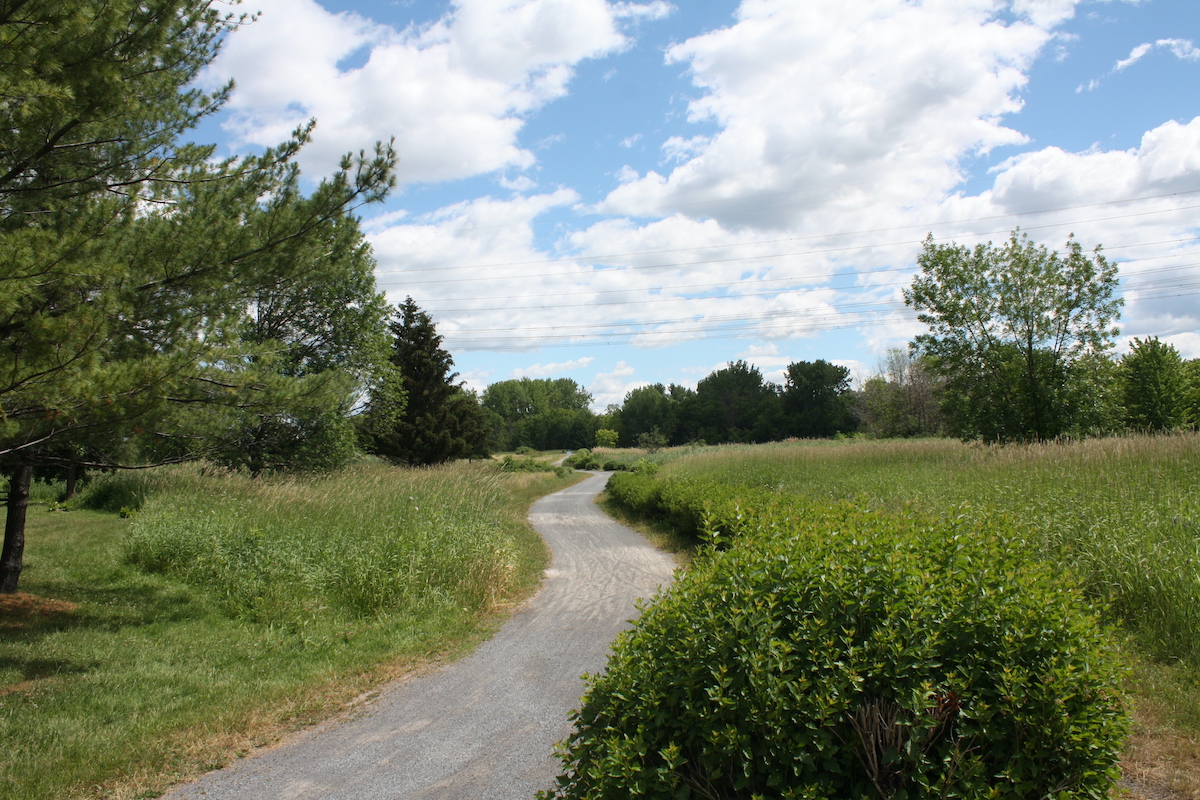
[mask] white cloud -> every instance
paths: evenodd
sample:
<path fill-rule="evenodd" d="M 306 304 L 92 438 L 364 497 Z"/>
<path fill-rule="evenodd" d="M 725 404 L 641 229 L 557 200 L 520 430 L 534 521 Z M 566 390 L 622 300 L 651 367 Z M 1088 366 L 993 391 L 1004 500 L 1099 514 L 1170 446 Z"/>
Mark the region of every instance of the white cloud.
<path fill-rule="evenodd" d="M 897 210 L 923 197 L 938 198 L 962 179 L 961 160 L 996 146 L 1024 142 L 1024 136 L 1003 124 L 1002 118 L 1019 110 L 1029 67 L 1053 33 L 1027 20 L 1000 23 L 992 0 L 918 5 L 900 0 L 861 0 L 851 3 L 796 3 L 789 0 L 748 0 L 740 7 L 736 24 L 685 41 L 668 50 L 669 61 L 686 65 L 703 94 L 688 105 L 691 120 L 720 125 L 720 132 L 710 137 L 672 137 L 663 145 L 666 157 L 684 161 L 665 176 L 652 172 L 613 190 L 599 210 L 615 214 L 665 215 L 678 208 L 691 216 L 711 216 L 728 229 L 760 228 L 829 230 L 829 213 L 852 207 L 877 224 L 897 220 Z M 1062 3 L 1024 3 L 1031 19 L 1061 18 Z"/>
<path fill-rule="evenodd" d="M 618 18 L 649 19 L 662 19 L 672 13 L 675 9 L 671 3 L 660 0 L 655 0 L 645 4 L 626 2 L 612 3 L 613 15 Z"/>
<path fill-rule="evenodd" d="M 1149 43 L 1144 43 L 1134 47 L 1128 58 L 1118 61 L 1113 68 L 1113 72 L 1117 72 L 1122 71 L 1142 58 L 1152 49 L 1153 45 Z"/>
<path fill-rule="evenodd" d="M 318 175 L 330 172 L 341 154 L 396 137 L 401 182 L 441 181 L 509 168 L 524 169 L 534 162 L 533 154 L 520 146 L 517 137 L 526 115 L 565 93 L 576 63 L 622 49 L 628 41 L 618 28 L 618 18 L 646 18 L 666 13 L 661 3 L 609 5 L 602 0 L 456 0 L 447 16 L 428 26 L 397 31 L 350 13 L 332 14 L 312 0 L 258 0 L 259 20 L 232 35 L 205 75 L 210 84 L 234 78 L 238 84 L 228 107 L 233 115 L 227 126 L 240 145 L 274 145 L 311 116 L 319 121 L 314 141 L 301 155 L 302 166 Z M 345 70 L 339 63 L 365 48 L 370 54 L 363 66 Z"/>
<path fill-rule="evenodd" d="M 1164 48 L 1169 50 L 1178 58 L 1182 60 L 1200 60 L 1200 49 L 1195 46 L 1191 40 L 1181 39 L 1159 39 L 1153 43 L 1144 43 L 1134 47 L 1128 58 L 1118 61 L 1113 68 L 1112 72 L 1120 72 L 1140 60 L 1154 48 Z"/>
<path fill-rule="evenodd" d="M 1163 341 L 1174 346 L 1179 352 L 1182 358 L 1187 359 L 1193 359 L 1200 358 L 1200 334 L 1194 331 L 1190 331 L 1176 335 L 1163 337 Z"/>
<path fill-rule="evenodd" d="M 476 369 L 460 374 L 457 379 L 465 384 L 466 388 L 480 395 L 486 389 L 490 378 L 494 371 L 486 369 Z"/>
<path fill-rule="evenodd" d="M 562 362 L 543 364 L 534 364 L 528 367 L 514 369 L 509 376 L 512 380 L 524 377 L 535 378 L 542 378 L 559 375 L 565 372 L 570 372 L 585 368 L 595 359 L 590 356 Z"/>
<path fill-rule="evenodd" d="M 1146 133 L 1136 149 L 1075 152 L 1045 146 L 1006 160 L 993 169 L 990 189 L 968 196 L 961 186 L 966 160 L 1001 144 L 1024 143 L 1017 114 L 1029 70 L 1057 35 L 1050 26 L 1075 6 L 1064 2 L 1021 3 L 1017 21 L 999 19 L 994 0 L 947 1 L 859 0 L 841 5 L 745 0 L 733 25 L 679 44 L 669 53 L 673 63 L 686 64 L 700 92 L 689 108 L 706 133 L 668 137 L 661 150 L 676 161 L 662 172 L 640 173 L 628 165 L 611 173 L 618 185 L 601 204 L 581 211 L 615 215 L 577 231 L 562 221 L 581 198 L 569 188 L 505 199 L 478 198 L 423 215 L 390 215 L 367 223 L 384 286 L 394 299 L 409 293 L 431 311 L 454 351 L 629 343 L 652 348 L 718 333 L 755 340 L 768 368 L 785 364 L 783 341 L 856 326 L 867 353 L 902 344 L 922 329 L 900 299 L 926 231 L 963 242 L 1002 238 L 1018 224 L 1047 244 L 1060 245 L 1073 230 L 1088 247 L 1100 241 L 1123 263 L 1127 334 L 1183 335 L 1200 327 L 1194 296 L 1168 297 L 1173 286 L 1200 279 L 1195 241 L 1167 251 L 1155 242 L 1199 234 L 1190 193 L 1200 189 L 1200 120 L 1166 123 Z M 601 408 L 643 382 L 624 361 L 614 371 L 599 373 L 590 388 Z M 553 213 L 563 232 L 553 251 L 535 241 L 534 220 Z M 577 362 L 555 353 L 527 370 L 560 371 Z M 532 179 L 496 178 L 517 192 L 533 190 Z M 510 58 L 500 45 L 492 59 Z M 1049 217 L 1032 213 L 1061 208 Z"/>
<path fill-rule="evenodd" d="M 536 188 L 538 184 L 527 176 L 520 175 L 513 179 L 509 179 L 504 177 L 499 178 L 497 182 L 503 187 L 518 192 L 526 192 Z"/>
<path fill-rule="evenodd" d="M 644 381 L 632 381 L 628 379 L 636 373 L 636 369 L 623 360 L 617 363 L 611 371 L 597 373 L 586 389 L 593 395 L 593 408 L 601 411 L 611 404 L 618 404 L 622 403 L 627 393 L 633 389 L 650 384 Z"/>
<path fill-rule="evenodd" d="M 640 140 L 644 136 L 640 133 L 638 133 L 622 139 L 618 146 L 625 148 L 630 148 Z"/>
<path fill-rule="evenodd" d="M 1191 40 L 1171 38 L 1173 39 L 1159 39 L 1152 43 L 1143 43 L 1134 47 L 1127 58 L 1117 61 L 1112 69 L 1107 73 L 1106 77 L 1123 71 L 1140 61 L 1155 48 L 1170 50 L 1180 60 L 1195 61 L 1200 60 L 1200 51 Z M 1103 79 L 1097 78 L 1089 81 L 1088 84 L 1077 87 L 1076 92 L 1092 91 L 1099 87 Z"/>

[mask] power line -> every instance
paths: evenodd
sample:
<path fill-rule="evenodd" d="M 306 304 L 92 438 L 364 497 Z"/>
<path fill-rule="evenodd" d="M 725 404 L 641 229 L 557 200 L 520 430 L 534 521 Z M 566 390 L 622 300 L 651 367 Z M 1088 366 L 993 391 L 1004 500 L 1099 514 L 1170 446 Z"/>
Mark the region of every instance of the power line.
<path fill-rule="evenodd" d="M 927 230 L 938 225 L 965 224 L 969 222 L 988 222 L 992 219 L 1006 219 L 1085 209 L 1096 209 L 1108 206 L 1200 194 L 1200 189 L 1147 196 L 1076 205 L 1067 205 L 1035 211 L 1025 211 L 931 223 L 920 223 L 888 228 L 844 231 L 834 234 L 815 234 L 757 241 L 727 242 L 716 245 L 707 245 L 592 255 L 564 255 L 564 257 L 515 261 L 495 261 L 489 264 L 464 264 L 456 266 L 421 266 L 399 271 L 396 273 L 421 272 L 438 272 L 448 270 L 478 270 L 501 266 L 526 266 L 532 264 L 569 264 L 579 260 L 598 261 L 675 253 L 691 253 L 715 249 L 769 245 L 798 241 L 807 241 L 892 232 L 898 230 Z M 1006 229 L 968 236 L 987 236 L 1008 233 Z M 869 247 L 891 247 L 912 242 L 905 241 Z M 836 248 L 835 252 L 844 249 L 859 249 L 860 247 Z M 1080 222 L 1059 224 L 1085 224 Z"/>

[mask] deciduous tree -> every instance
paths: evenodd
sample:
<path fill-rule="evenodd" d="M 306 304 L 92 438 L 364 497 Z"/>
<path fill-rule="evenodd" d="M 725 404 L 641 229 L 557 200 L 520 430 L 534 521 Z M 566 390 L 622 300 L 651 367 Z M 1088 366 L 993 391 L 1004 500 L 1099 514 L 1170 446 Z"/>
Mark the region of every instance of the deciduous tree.
<path fill-rule="evenodd" d="M 853 430 L 855 424 L 851 411 L 853 396 L 850 390 L 850 369 L 837 365 L 819 359 L 813 362 L 802 361 L 788 365 L 782 396 L 786 434 L 806 438 L 831 437 L 838 433 Z"/>
<path fill-rule="evenodd" d="M 1171 345 L 1153 337 L 1147 339 L 1133 338 L 1130 351 L 1120 361 L 1119 375 L 1126 425 L 1139 430 L 1154 431 L 1168 430 L 1184 424 L 1187 419 L 1187 377 L 1178 351 Z"/>
<path fill-rule="evenodd" d="M 1077 369 L 1086 369 L 1090 359 L 1110 349 L 1122 300 L 1114 298 L 1118 270 L 1096 249 L 1088 256 L 1072 236 L 1061 254 L 1031 242 L 1025 235 L 1015 231 L 1005 245 L 979 244 L 973 249 L 952 243 L 939 245 L 929 236 L 917 261 L 922 271 L 905 294 L 906 303 L 919 311 L 919 319 L 931 328 L 914 341 L 918 351 L 946 381 L 945 406 L 957 434 L 991 441 L 1042 440 L 1073 431 L 1087 410 L 1077 407 L 1088 398 L 1072 389 Z"/>

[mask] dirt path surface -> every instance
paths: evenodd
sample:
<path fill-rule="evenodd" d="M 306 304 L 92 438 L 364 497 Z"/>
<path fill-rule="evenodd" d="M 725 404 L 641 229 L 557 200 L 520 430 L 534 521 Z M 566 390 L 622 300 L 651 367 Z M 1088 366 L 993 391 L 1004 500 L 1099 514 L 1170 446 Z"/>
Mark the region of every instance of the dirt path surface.
<path fill-rule="evenodd" d="M 496 635 L 472 655 L 437 672 L 390 687 L 365 713 L 344 721 L 321 726 L 259 756 L 245 759 L 164 795 L 171 800 L 272 800 L 321 798 L 331 800 L 451 800 L 531 800 L 537 790 L 551 787 L 559 765 L 551 749 L 571 731 L 567 713 L 577 707 L 582 690 L 581 674 L 603 669 L 611 641 L 635 613 L 634 600 L 653 596 L 656 588 L 671 581 L 672 557 L 654 550 L 636 533 L 608 519 L 592 503 L 608 476 L 600 474 L 536 502 L 529 515 L 532 522 L 554 553 L 542 591 L 514 615 Z"/>

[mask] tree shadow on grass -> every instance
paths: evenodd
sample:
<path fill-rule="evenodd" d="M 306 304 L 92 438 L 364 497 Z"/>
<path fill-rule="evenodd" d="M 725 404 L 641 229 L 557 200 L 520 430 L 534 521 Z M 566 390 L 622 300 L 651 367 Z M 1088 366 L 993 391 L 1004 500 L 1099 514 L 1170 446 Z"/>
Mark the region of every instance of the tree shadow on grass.
<path fill-rule="evenodd" d="M 212 613 L 212 609 L 184 585 L 156 584 L 148 582 L 101 586 L 86 586 L 76 583 L 32 582 L 27 586 L 31 591 L 0 596 L 0 643 L 31 643 L 48 634 L 71 629 L 90 629 L 111 630 L 165 623 L 180 623 L 200 620 Z"/>

